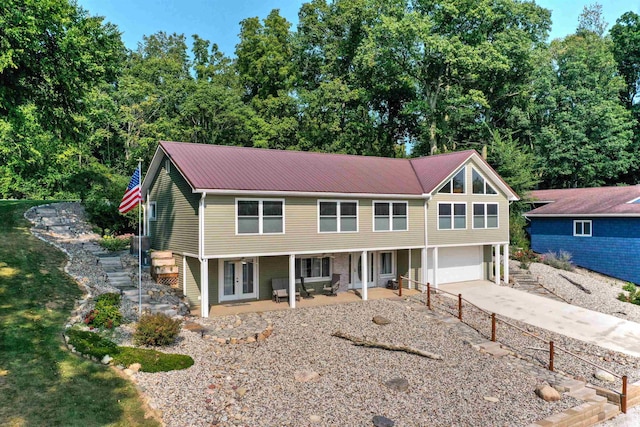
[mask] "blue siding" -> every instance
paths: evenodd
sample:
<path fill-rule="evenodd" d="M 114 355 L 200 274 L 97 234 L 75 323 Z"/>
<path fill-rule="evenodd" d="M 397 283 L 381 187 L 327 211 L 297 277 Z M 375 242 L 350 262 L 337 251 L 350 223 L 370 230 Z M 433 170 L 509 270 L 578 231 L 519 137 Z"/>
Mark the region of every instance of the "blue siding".
<path fill-rule="evenodd" d="M 571 253 L 573 261 L 576 265 L 614 277 L 635 283 L 640 285 L 640 218 L 531 218 L 531 224 L 530 228 L 532 249 L 536 252 L 541 253 L 552 251 L 556 252 L 563 250 Z M 592 237 L 573 237 L 573 223 L 573 219 L 592 219 Z"/>

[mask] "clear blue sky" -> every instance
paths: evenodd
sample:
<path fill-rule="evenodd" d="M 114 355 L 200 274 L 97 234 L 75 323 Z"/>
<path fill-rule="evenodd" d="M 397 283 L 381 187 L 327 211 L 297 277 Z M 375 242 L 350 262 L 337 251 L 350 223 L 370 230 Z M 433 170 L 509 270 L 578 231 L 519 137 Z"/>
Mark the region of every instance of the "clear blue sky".
<path fill-rule="evenodd" d="M 281 15 L 291 22 L 294 30 L 298 20 L 297 13 L 304 1 L 299 0 L 119 0 L 78 0 L 78 4 L 89 11 L 91 15 L 105 16 L 106 20 L 118 26 L 123 35 L 123 41 L 128 48 L 135 49 L 143 36 L 162 31 L 169 33 L 184 33 L 190 43 L 192 33 L 217 44 L 225 54 L 233 57 L 240 29 L 239 23 L 242 19 L 256 16 L 264 19 L 273 8 L 279 8 Z M 550 39 L 566 36 L 574 31 L 577 25 L 577 20 L 585 5 L 595 3 L 597 0 L 537 0 L 536 3 L 551 10 L 553 23 Z M 609 24 L 609 28 L 624 12 L 631 11 L 640 13 L 640 0 L 599 0 L 603 7 L 604 18 Z"/>

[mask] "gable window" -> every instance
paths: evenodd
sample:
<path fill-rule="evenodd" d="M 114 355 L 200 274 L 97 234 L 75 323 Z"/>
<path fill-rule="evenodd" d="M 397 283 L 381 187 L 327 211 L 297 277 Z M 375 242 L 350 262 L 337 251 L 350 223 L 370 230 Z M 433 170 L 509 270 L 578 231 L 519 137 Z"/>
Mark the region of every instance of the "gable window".
<path fill-rule="evenodd" d="M 388 275 L 386 276 L 393 275 L 393 252 L 380 252 L 380 269 L 379 273 L 381 276 Z"/>
<path fill-rule="evenodd" d="M 489 184 L 481 174 L 474 169 L 472 169 L 472 186 L 473 194 L 490 194 L 492 195 L 497 193 L 493 187 Z"/>
<path fill-rule="evenodd" d="M 407 210 L 408 202 L 374 202 L 374 231 L 405 231 L 408 229 L 407 214 L 408 208 Z"/>
<path fill-rule="evenodd" d="M 574 231 L 573 235 L 583 237 L 592 237 L 592 220 L 574 220 Z"/>
<path fill-rule="evenodd" d="M 239 199 L 236 201 L 237 209 L 237 234 L 279 234 L 284 233 L 284 200 L 262 199 Z"/>
<path fill-rule="evenodd" d="M 319 217 L 319 232 L 358 232 L 358 219 L 357 215 L 358 207 L 358 203 L 354 201 L 318 201 Z"/>
<path fill-rule="evenodd" d="M 494 228 L 498 228 L 498 203 L 473 203 L 473 229 Z"/>
<path fill-rule="evenodd" d="M 438 229 L 466 229 L 466 203 L 438 203 Z"/>
<path fill-rule="evenodd" d="M 465 167 L 463 167 L 442 187 L 440 189 L 437 193 L 450 194 L 465 194 Z"/>
<path fill-rule="evenodd" d="M 296 279 L 302 277 L 306 279 L 308 278 L 315 279 L 329 279 L 331 275 L 331 266 L 330 257 L 303 257 L 301 258 L 296 258 L 295 263 L 295 275 Z"/>
<path fill-rule="evenodd" d="M 155 221 L 157 218 L 157 206 L 155 201 L 151 202 L 149 202 L 148 209 L 149 207 L 148 216 L 148 220 L 151 221 Z"/>
<path fill-rule="evenodd" d="M 165 173 L 168 174 L 170 173 L 171 163 L 172 162 L 168 159 L 165 159 Z"/>

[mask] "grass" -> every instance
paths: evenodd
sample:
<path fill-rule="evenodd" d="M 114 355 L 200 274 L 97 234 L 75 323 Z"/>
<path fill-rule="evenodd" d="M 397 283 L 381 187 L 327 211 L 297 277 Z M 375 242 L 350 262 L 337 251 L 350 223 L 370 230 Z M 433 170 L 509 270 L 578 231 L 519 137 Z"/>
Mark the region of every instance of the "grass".
<path fill-rule="evenodd" d="M 194 361 L 190 356 L 178 354 L 169 354 L 150 349 L 145 349 L 129 347 L 120 347 L 109 340 L 93 332 L 70 329 L 67 333 L 69 337 L 69 343 L 73 345 L 79 352 L 102 359 L 106 354 L 113 358 L 113 363 L 117 365 L 128 366 L 134 363 L 140 363 L 141 366 L 140 371 L 147 372 L 163 372 L 175 370 L 185 369 L 193 365 Z"/>
<path fill-rule="evenodd" d="M 143 406 L 135 387 L 112 370 L 76 356 L 67 351 L 62 342 L 62 329 L 76 299 L 82 295 L 78 285 L 62 271 L 67 259 L 61 252 L 31 235 L 28 222 L 21 216 L 27 208 L 42 202 L 0 201 L 0 315 L 0 426 L 40 426 L 47 425 L 70 426 L 158 426 L 158 422 L 152 419 L 145 419 Z"/>

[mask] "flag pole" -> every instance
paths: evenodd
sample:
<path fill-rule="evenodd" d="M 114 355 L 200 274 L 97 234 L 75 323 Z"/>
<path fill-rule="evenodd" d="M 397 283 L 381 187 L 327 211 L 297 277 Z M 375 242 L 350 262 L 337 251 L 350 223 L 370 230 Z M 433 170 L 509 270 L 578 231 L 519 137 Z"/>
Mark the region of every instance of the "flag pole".
<path fill-rule="evenodd" d="M 140 199 L 138 205 L 138 268 L 138 277 L 139 299 L 139 319 L 142 315 L 142 282 L 141 278 L 142 268 L 142 256 L 141 258 L 142 250 L 141 221 L 142 199 Z M 142 159 L 138 159 L 138 168 L 140 175 L 140 182 L 142 182 L 142 176 L 141 163 Z"/>

